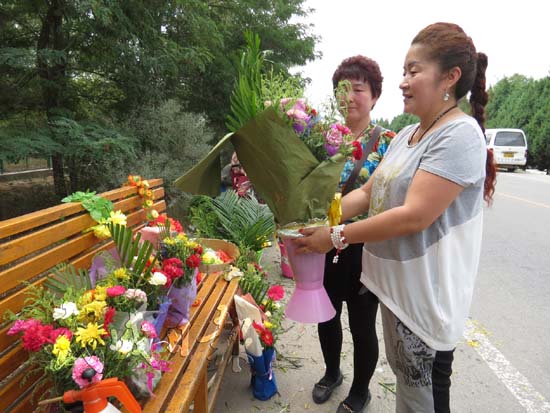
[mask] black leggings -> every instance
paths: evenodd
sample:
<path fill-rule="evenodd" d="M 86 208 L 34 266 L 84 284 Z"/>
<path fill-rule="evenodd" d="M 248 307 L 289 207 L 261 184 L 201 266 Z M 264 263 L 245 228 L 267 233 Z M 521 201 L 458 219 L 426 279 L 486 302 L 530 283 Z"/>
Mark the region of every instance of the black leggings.
<path fill-rule="evenodd" d="M 432 370 L 432 390 L 434 402 L 434 409 L 435 413 L 450 413 L 450 389 L 451 383 L 452 365 L 454 357 L 454 350 L 450 351 L 437 351 L 434 360 Z"/>
<path fill-rule="evenodd" d="M 367 290 L 360 294 L 362 287 L 360 280 L 363 244 L 353 244 L 340 252 L 337 265 L 332 262 L 335 253 L 334 249 L 326 255 L 326 260 L 324 278 L 324 286 L 336 311 L 335 317 L 329 321 L 318 324 L 318 332 L 326 368 L 326 377 L 337 378 L 340 366 L 340 359 L 342 344 L 342 334 L 341 315 L 343 300 L 347 303 L 350 330 L 352 335 L 354 350 L 354 379 L 349 393 L 362 397 L 366 397 L 370 380 L 376 367 L 379 353 L 375 322 L 378 305 L 378 300 L 376 296 Z"/>

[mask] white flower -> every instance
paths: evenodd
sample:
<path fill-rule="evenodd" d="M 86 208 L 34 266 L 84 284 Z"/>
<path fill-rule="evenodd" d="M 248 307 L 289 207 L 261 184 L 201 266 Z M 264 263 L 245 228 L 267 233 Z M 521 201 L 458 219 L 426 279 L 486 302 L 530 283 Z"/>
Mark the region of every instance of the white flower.
<path fill-rule="evenodd" d="M 167 277 L 161 272 L 157 272 L 159 271 L 153 273 L 149 281 L 149 284 L 154 285 L 165 285 L 167 281 Z"/>
<path fill-rule="evenodd" d="M 126 354 L 133 350 L 133 345 L 132 341 L 121 339 L 122 340 L 118 340 L 115 344 L 111 344 L 110 348 L 112 349 L 110 350 L 121 352 L 119 353 Z"/>
<path fill-rule="evenodd" d="M 62 319 L 66 319 L 73 315 L 77 315 L 79 312 L 75 303 L 73 302 L 64 302 L 61 306 L 60 308 L 55 308 L 53 311 L 53 317 L 55 320 Z"/>
<path fill-rule="evenodd" d="M 139 289 L 128 289 L 124 294 L 125 297 L 129 299 L 133 299 L 143 303 L 147 303 L 147 296 L 145 292 Z"/>

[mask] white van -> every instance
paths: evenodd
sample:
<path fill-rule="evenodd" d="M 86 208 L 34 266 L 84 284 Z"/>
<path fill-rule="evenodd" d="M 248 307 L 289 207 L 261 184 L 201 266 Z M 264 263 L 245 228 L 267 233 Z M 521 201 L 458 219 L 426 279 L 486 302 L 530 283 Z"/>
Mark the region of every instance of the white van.
<path fill-rule="evenodd" d="M 493 151 L 495 161 L 500 168 L 506 168 L 510 171 L 520 168 L 525 170 L 527 161 L 527 153 L 528 149 L 526 136 L 521 129 L 503 129 L 486 129 L 485 134 L 488 149 Z"/>

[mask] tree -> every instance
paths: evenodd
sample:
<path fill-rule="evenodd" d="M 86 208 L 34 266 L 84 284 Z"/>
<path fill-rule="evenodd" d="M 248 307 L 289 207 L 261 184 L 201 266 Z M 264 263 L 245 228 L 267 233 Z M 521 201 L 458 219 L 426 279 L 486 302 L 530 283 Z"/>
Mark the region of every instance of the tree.
<path fill-rule="evenodd" d="M 127 144 L 114 145 L 122 139 L 113 139 L 112 131 L 107 125 L 113 121 L 112 111 L 126 111 L 152 100 L 160 101 L 172 80 L 190 66 L 200 66 L 210 59 L 210 53 L 197 46 L 173 42 L 164 29 L 170 17 L 177 14 L 177 6 L 171 3 L 142 1 L 114 2 L 93 1 L 69 2 L 62 0 L 53 0 L 42 2 L 23 2 L 12 0 L 3 2 L 0 14 L 4 27 L 0 38 L 2 49 L 0 64 L 3 73 L 7 74 L 0 84 L 2 96 L 21 96 L 12 103 L 7 99 L 0 100 L 7 122 L 3 123 L 3 140 L 13 137 L 6 134 L 30 134 L 33 138 L 33 150 L 42 151 L 52 158 L 55 187 L 59 197 L 65 195 L 64 163 L 68 161 L 72 190 L 78 185 L 73 166 L 82 161 L 79 155 L 103 144 L 109 144 L 111 149 L 128 149 Z M 91 140 L 92 146 L 79 153 L 70 144 L 74 139 L 83 147 Z M 32 117 L 33 122 L 22 125 L 16 118 Z M 18 147 L 5 157 L 26 153 Z M 92 134 L 77 134 L 91 127 L 95 130 Z M 66 133 L 69 123 L 72 134 Z"/>
<path fill-rule="evenodd" d="M 33 1 L 5 0 L 0 7 L 0 71 L 0 145 L 11 150 L 2 152 L 2 159 L 16 160 L 31 154 L 52 157 L 56 190 L 60 197 L 66 193 L 64 171 L 67 166 L 72 191 L 79 186 L 79 163 L 94 162 L 90 157 L 104 158 L 97 148 L 108 147 L 112 156 L 128 154 L 132 145 L 131 139 L 124 139 L 119 130 L 121 121 L 142 107 L 157 106 L 174 97 L 184 104 L 184 109 L 206 114 L 223 130 L 223 120 L 227 112 L 235 71 L 233 57 L 244 43 L 242 32 L 247 28 L 260 34 L 265 47 L 272 50 L 270 57 L 273 66 L 284 72 L 288 67 L 302 64 L 314 58 L 315 37 L 307 33 L 308 27 L 291 21 L 292 17 L 306 14 L 302 5 L 305 0 L 191 0 L 171 2 L 142 0 L 130 0 L 122 2 L 102 0 L 84 0 L 77 2 L 62 0 Z"/>
<path fill-rule="evenodd" d="M 550 169 L 550 119 L 548 115 L 550 111 L 550 76 L 539 80 L 534 80 L 518 74 L 502 79 L 489 90 L 489 102 L 487 106 L 487 127 L 494 128 L 518 128 L 526 131 L 529 147 L 529 163 L 541 169 Z"/>

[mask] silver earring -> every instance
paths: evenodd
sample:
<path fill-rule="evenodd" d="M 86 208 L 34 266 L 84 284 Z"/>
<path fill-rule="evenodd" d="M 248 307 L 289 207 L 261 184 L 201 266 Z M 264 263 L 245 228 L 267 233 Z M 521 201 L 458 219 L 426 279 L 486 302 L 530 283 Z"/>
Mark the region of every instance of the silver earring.
<path fill-rule="evenodd" d="M 444 101 L 448 101 L 450 97 L 449 93 L 447 92 L 449 91 L 446 91 L 443 98 Z"/>

